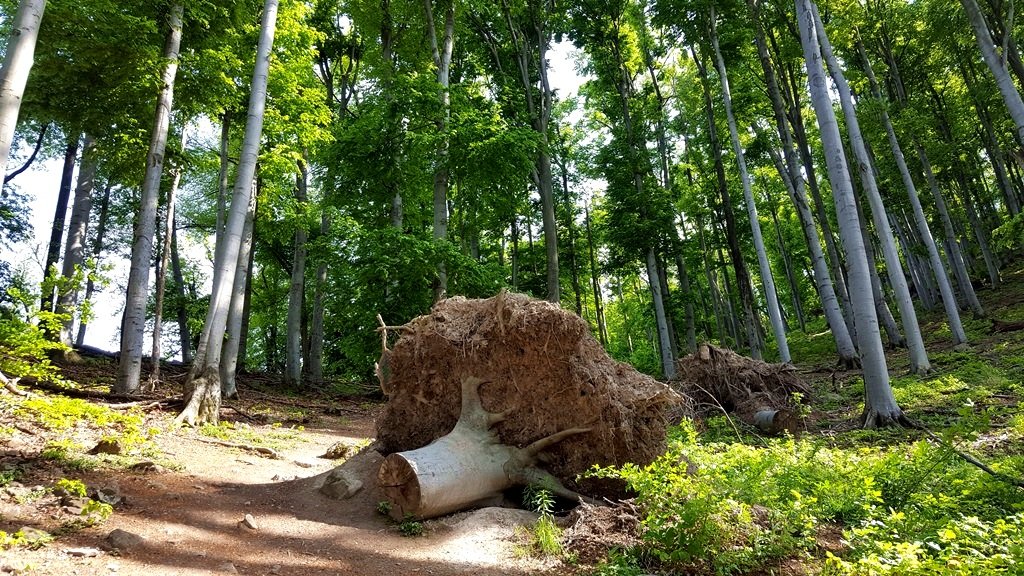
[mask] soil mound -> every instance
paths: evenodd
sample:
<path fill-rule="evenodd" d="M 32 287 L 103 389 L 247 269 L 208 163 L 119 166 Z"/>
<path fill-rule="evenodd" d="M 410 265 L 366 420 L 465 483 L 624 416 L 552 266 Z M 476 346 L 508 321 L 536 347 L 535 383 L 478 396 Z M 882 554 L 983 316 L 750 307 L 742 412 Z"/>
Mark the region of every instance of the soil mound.
<path fill-rule="evenodd" d="M 677 361 L 677 381 L 673 382 L 674 387 L 700 404 L 709 404 L 737 414 L 745 420 L 753 420 L 755 413 L 764 410 L 775 410 L 788 413 L 797 405 L 795 393 L 805 402 L 809 399 L 810 388 L 799 376 L 795 367 L 788 364 L 772 364 L 740 355 L 730 350 L 703 343 L 697 351 Z"/>
<path fill-rule="evenodd" d="M 679 414 L 683 399 L 667 386 L 608 356 L 582 319 L 550 303 L 503 292 L 491 299 L 475 300 L 456 297 L 439 302 L 429 314 L 414 319 L 402 328 L 400 337 L 391 350 L 384 350 L 378 372 L 388 402 L 377 423 L 379 440 L 385 453 L 419 448 L 452 431 L 460 412 L 460 381 L 470 376 L 484 380 L 479 390 L 483 406 L 489 412 L 507 412 L 507 418 L 494 426 L 502 443 L 519 447 L 569 428 L 591 428 L 589 432 L 567 438 L 542 454 L 545 470 L 570 484 L 575 476 L 595 465 L 619 465 L 629 462 L 646 464 L 665 449 L 665 429 L 671 414 Z"/>
<path fill-rule="evenodd" d="M 581 563 L 592 564 L 605 559 L 610 551 L 615 550 L 626 551 L 640 544 L 642 531 L 641 514 L 632 500 L 618 502 L 611 506 L 593 506 L 585 503 L 573 510 L 568 517 L 568 526 L 563 533 L 563 543 L 566 551 L 575 554 Z"/>

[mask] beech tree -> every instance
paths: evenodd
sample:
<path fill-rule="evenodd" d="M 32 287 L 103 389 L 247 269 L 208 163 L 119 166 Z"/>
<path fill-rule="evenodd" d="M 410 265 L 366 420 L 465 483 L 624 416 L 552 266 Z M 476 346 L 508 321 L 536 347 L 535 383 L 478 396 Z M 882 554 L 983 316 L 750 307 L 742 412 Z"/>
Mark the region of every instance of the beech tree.
<path fill-rule="evenodd" d="M 34 60 L 35 47 L 47 0 L 20 0 L 14 17 L 2 67 L 0 67 L 0 175 L 6 175 L 6 168 L 17 124 L 22 98 Z"/>
<path fill-rule="evenodd" d="M 228 321 L 228 312 L 233 293 L 245 287 L 237 285 L 236 273 L 246 220 L 249 208 L 263 124 L 271 49 L 273 44 L 278 8 L 278 0 L 265 0 L 254 69 L 250 89 L 250 99 L 244 138 L 233 191 L 230 210 L 225 224 L 223 249 L 218 255 L 221 259 L 215 263 L 214 285 L 203 331 L 193 364 L 185 383 L 186 406 L 176 420 L 191 425 L 218 421 L 221 395 L 220 363 Z"/>

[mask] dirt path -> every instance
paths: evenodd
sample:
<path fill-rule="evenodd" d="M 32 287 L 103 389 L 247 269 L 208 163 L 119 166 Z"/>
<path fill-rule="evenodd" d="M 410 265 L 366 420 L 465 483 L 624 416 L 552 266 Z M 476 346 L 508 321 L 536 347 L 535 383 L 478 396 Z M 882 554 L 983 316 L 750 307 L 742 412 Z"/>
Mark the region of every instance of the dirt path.
<path fill-rule="evenodd" d="M 280 449 L 280 460 L 213 444 L 192 430 L 161 433 L 155 441 L 161 457 L 179 463 L 183 469 L 145 472 L 114 471 L 75 473 L 49 469 L 50 477 L 78 477 L 90 486 L 115 486 L 126 500 L 104 524 L 67 534 L 39 550 L 16 548 L 2 552 L 0 574 L 6 568 L 31 574 L 195 575 L 233 573 L 252 575 L 356 574 L 372 576 L 399 574 L 555 574 L 562 571 L 553 563 L 524 554 L 515 534 L 515 523 L 529 524 L 534 516 L 523 511 L 488 509 L 424 523 L 424 536 L 402 537 L 394 523 L 376 511 L 379 495 L 373 480 L 381 458 L 374 450 L 363 450 L 343 465 L 365 485 L 351 500 L 332 500 L 318 491 L 324 477 L 338 462 L 317 457 L 338 441 L 356 447 L 368 445 L 373 432 L 372 412 L 366 408 L 356 415 L 319 418 L 316 427 L 297 433 L 298 438 Z M 25 525 L 51 530 L 61 519 L 60 503 L 41 501 L 31 506 L 19 505 L 0 491 L 0 529 L 11 532 Z M 94 557 L 73 556 L 74 549 L 87 548 L 93 553 L 104 547 L 104 538 L 116 528 L 144 537 L 144 542 L 123 553 L 101 551 Z M 239 524 L 248 513 L 255 519 L 256 531 Z M 253 426 L 254 431 L 274 432 L 272 426 Z"/>

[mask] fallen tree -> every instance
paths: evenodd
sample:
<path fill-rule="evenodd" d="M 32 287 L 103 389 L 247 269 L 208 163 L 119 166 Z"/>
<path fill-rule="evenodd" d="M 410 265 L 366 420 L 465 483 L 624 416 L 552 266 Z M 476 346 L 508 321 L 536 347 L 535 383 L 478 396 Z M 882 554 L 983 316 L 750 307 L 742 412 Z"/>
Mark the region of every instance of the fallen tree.
<path fill-rule="evenodd" d="M 767 434 L 778 434 L 785 430 L 795 433 L 799 423 L 799 405 L 809 400 L 810 389 L 798 375 L 796 369 L 790 364 L 772 364 L 740 355 L 730 350 L 703 343 L 697 351 L 679 360 L 677 364 L 677 379 L 672 383 L 674 388 L 701 405 L 733 414 Z"/>
<path fill-rule="evenodd" d="M 664 385 L 607 356 L 582 319 L 554 305 L 519 295 L 502 293 L 487 300 L 449 299 L 438 303 L 429 315 L 421 316 L 400 328 L 401 336 L 391 349 L 384 345 L 378 373 L 388 401 L 378 423 L 378 440 L 387 456 L 377 478 L 392 505 L 392 515 L 425 518 L 487 503 L 514 485 L 538 484 L 564 497 L 608 495 L 612 487 L 593 480 L 578 481 L 576 476 L 595 465 L 647 464 L 664 451 L 666 423 L 687 413 L 684 399 Z"/>

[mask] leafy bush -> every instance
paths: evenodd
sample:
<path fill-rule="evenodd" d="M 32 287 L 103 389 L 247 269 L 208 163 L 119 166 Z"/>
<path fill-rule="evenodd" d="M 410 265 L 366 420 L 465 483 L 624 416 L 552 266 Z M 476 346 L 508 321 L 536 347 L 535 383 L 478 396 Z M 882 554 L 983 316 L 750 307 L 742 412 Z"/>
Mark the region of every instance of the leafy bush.
<path fill-rule="evenodd" d="M 833 525 L 847 526 L 851 549 L 841 557 L 829 557 L 830 570 L 858 570 L 871 574 L 877 563 L 888 563 L 909 571 L 914 563 L 966 562 L 971 554 L 985 554 L 992 566 L 999 566 L 996 555 L 1022 550 L 1021 516 L 1008 516 L 1021 505 L 1015 489 L 952 457 L 947 448 L 923 442 L 889 448 L 835 448 L 817 440 L 787 438 L 765 441 L 761 448 L 739 443 L 702 443 L 690 423 L 675 430 L 667 453 L 647 467 L 628 465 L 618 469 L 595 469 L 590 475 L 625 479 L 643 509 L 643 545 L 614 562 L 617 572 L 606 566 L 601 573 L 628 573 L 629 562 L 639 561 L 674 570 L 727 574 L 742 573 L 779 558 L 820 554 L 818 542 L 822 529 Z M 1006 539 L 1004 548 L 986 543 L 995 535 Z M 885 574 L 931 573 L 896 570 Z M 963 517 L 967 509 L 978 517 Z M 1003 466 L 1018 465 L 1010 459 Z"/>

